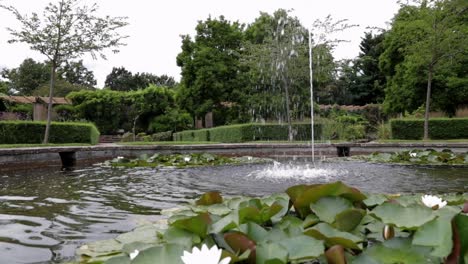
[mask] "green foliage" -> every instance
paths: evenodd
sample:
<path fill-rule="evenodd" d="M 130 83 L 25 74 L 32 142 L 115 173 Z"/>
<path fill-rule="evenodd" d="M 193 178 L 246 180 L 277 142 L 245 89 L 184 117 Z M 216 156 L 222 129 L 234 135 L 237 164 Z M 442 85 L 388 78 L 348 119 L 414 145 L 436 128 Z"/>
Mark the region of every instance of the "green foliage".
<path fill-rule="evenodd" d="M 23 119 L 30 119 L 31 121 L 33 114 L 33 105 L 29 104 L 12 104 L 14 105 L 10 105 L 7 109 L 7 111 L 19 114 L 25 118 Z"/>
<path fill-rule="evenodd" d="M 441 152 L 436 151 L 431 149 L 425 150 L 418 150 L 402 151 L 394 153 L 382 153 L 376 152 L 369 156 L 360 157 L 366 160 L 373 162 L 386 163 L 411 164 L 419 164 L 426 165 L 424 164 L 437 165 L 461 165 L 468 164 L 468 154 L 460 154 L 454 153 L 449 150 L 445 150 Z"/>
<path fill-rule="evenodd" d="M 245 197 L 224 198 L 217 192 L 208 192 L 196 201 L 187 205 L 181 205 L 178 209 L 163 210 L 162 214 L 168 217 L 167 221 L 141 227 L 127 234 L 121 235 L 116 239 L 92 243 L 79 249 L 78 254 L 80 263 L 93 263 L 99 260 L 120 263 L 152 263 L 156 260 L 163 260 L 168 263 L 178 263 L 184 251 L 204 244 L 209 247 L 216 246 L 222 249 L 222 257 L 231 256 L 231 263 L 323 263 L 325 255 L 329 263 L 401 263 L 434 264 L 443 263 L 448 256 L 452 254 L 451 258 L 460 259 L 455 263 L 464 263 L 463 258 L 468 252 L 467 236 L 468 232 L 468 218 L 461 210 L 467 199 L 467 195 L 456 195 L 456 200 L 447 196 L 441 198 L 450 200 L 449 205 L 439 209 L 432 209 L 424 205 L 420 195 L 404 195 L 397 197 L 390 195 L 365 195 L 358 190 L 339 182 L 335 183 L 292 186 L 284 193 L 255 198 Z M 128 256 L 129 248 L 140 250 L 138 257 L 131 261 Z M 138 243 L 134 240 L 146 230 L 154 236 L 145 235 L 144 242 Z M 382 232 L 390 228 L 393 232 Z"/>
<path fill-rule="evenodd" d="M 43 139 L 43 133 L 45 126 L 45 122 L 17 121 L 0 121 L 0 144 L 32 144 L 41 143 Z M 53 122 L 51 126 L 50 143 L 80 143 L 97 144 L 99 139 L 99 132 L 95 126 L 89 123 Z"/>
<path fill-rule="evenodd" d="M 432 139 L 464 139 L 468 138 L 468 118 L 433 118 L 429 120 L 429 137 Z M 390 121 L 392 139 L 422 139 L 424 120 L 422 119 L 394 119 Z"/>
<path fill-rule="evenodd" d="M 206 153 L 176 154 L 168 155 L 163 155 L 158 153 L 151 156 L 143 155 L 135 159 L 131 159 L 120 157 L 102 163 L 103 166 L 122 167 L 128 167 L 132 168 L 137 167 L 167 167 L 167 166 L 180 168 L 206 166 L 215 166 L 231 164 L 250 163 L 262 163 L 271 161 L 269 159 L 265 159 L 250 157 L 226 157 L 218 155 Z"/>
<path fill-rule="evenodd" d="M 465 104 L 468 97 L 467 86 L 462 84 L 468 82 L 465 67 L 467 61 L 466 44 L 468 40 L 468 32 L 466 6 L 463 1 L 453 0 L 439 0 L 435 1 L 420 1 L 414 6 L 412 2 L 403 5 L 393 19 L 391 29 L 385 33 L 384 46 L 384 51 L 380 57 L 380 67 L 388 78 L 384 106 L 385 110 L 390 113 L 402 113 L 406 111 L 411 112 L 425 103 L 427 88 L 432 84 L 431 101 L 435 108 L 445 111 L 450 116 L 454 114 L 457 108 Z"/>
<path fill-rule="evenodd" d="M 24 60 L 18 68 L 8 69 L 3 69 L 1 73 L 2 77 L 8 80 L 7 85 L 8 89 L 14 91 L 18 92 L 19 95 L 25 95 L 48 96 L 50 88 L 50 76 L 51 66 L 47 63 L 37 62 L 29 58 Z M 55 96 L 63 97 L 72 91 L 76 91 L 84 89 L 94 89 L 93 87 L 96 83 L 93 72 L 87 69 L 81 61 L 75 62 L 67 62 L 57 70 L 57 79 L 55 84 L 56 88 Z"/>
<path fill-rule="evenodd" d="M 162 115 L 157 116 L 152 119 L 149 125 L 148 130 L 150 132 L 154 132 L 173 131 L 175 132 L 184 130 L 189 129 L 192 125 L 193 120 L 189 113 L 180 110 L 176 108 Z"/>
<path fill-rule="evenodd" d="M 162 87 L 151 86 L 143 90 L 124 92 L 113 91 L 109 90 L 83 91 L 71 93 L 68 97 L 76 108 L 78 117 L 91 121 L 98 127 L 103 134 L 115 134 L 118 129 L 123 129 L 127 131 L 132 131 L 135 120 L 137 121 L 137 129 L 140 131 L 147 131 L 150 122 L 155 116 L 159 116 L 172 111 L 175 107 L 174 92 L 168 88 Z M 168 126 L 173 124 L 182 126 L 181 122 L 187 122 L 187 117 L 184 115 L 168 124 Z M 164 127 L 164 132 L 173 129 Z"/>
<path fill-rule="evenodd" d="M 173 132 L 171 131 L 167 131 L 165 132 L 161 132 L 155 133 L 151 135 L 151 141 L 172 141 L 173 135 L 172 137 Z"/>
<path fill-rule="evenodd" d="M 129 71 L 122 67 L 116 68 L 114 66 L 111 72 L 106 78 L 105 83 L 105 87 L 117 91 L 129 91 L 142 89 L 146 88 L 151 85 L 169 87 L 174 87 L 176 83 L 173 77 L 170 77 L 166 75 L 157 76 L 149 73 L 141 73 L 133 74 Z"/>
<path fill-rule="evenodd" d="M 200 21 L 196 27 L 196 34 L 193 41 L 189 35 L 182 36 L 182 51 L 177 57 L 177 65 L 181 67 L 182 71 L 182 76 L 178 99 L 180 106 L 194 116 L 202 117 L 207 113 L 215 109 L 221 108 L 223 102 L 237 103 L 240 98 L 237 96 L 242 89 L 242 83 L 238 75 L 241 70 L 239 64 L 239 59 L 242 47 L 241 43 L 243 36 L 242 32 L 243 26 L 237 22 L 230 22 L 220 15 L 219 19 L 213 19 L 210 17 L 204 21 Z"/>
<path fill-rule="evenodd" d="M 254 141 L 277 140 L 288 140 L 288 126 L 285 124 L 261 124 L 251 123 L 249 124 L 242 124 L 238 125 L 222 126 L 209 129 L 184 131 L 176 133 L 174 133 L 174 141 L 208 141 L 217 142 L 236 143 Z M 308 123 L 294 123 L 292 126 L 295 136 L 294 140 L 310 140 L 311 136 L 311 125 Z M 314 135 L 316 139 L 321 138 L 322 128 L 322 124 L 314 124 Z"/>
<path fill-rule="evenodd" d="M 55 107 L 54 105 L 54 110 L 57 114 L 57 117 L 59 121 L 72 121 L 77 119 L 76 114 L 77 116 L 76 109 L 73 105 L 56 105 Z"/>

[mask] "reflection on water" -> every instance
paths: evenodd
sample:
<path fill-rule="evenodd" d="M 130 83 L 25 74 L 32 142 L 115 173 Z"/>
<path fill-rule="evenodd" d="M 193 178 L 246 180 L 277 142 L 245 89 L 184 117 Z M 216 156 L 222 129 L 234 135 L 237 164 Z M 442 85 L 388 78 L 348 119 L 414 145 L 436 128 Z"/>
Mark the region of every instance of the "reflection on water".
<path fill-rule="evenodd" d="M 25 171 L 0 175 L 0 263 L 48 263 L 68 260 L 74 256 L 75 249 L 83 243 L 115 237 L 120 233 L 129 231 L 139 224 L 158 219 L 160 210 L 184 203 L 207 191 L 218 190 L 225 195 L 264 195 L 285 190 L 289 186 L 302 183 L 322 183 L 340 180 L 363 191 L 391 193 L 404 192 L 466 192 L 468 187 L 468 168 L 419 168 L 347 162 L 345 163 L 323 163 L 314 168 L 305 163 L 287 164 L 230 166 L 186 169 L 116 169 L 91 167 L 71 172 L 62 172 L 47 170 Z"/>

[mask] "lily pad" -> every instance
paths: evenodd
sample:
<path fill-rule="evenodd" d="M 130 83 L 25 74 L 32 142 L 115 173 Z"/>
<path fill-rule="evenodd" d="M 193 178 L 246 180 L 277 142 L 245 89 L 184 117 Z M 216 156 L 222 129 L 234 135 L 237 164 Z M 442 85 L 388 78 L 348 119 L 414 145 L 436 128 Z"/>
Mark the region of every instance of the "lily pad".
<path fill-rule="evenodd" d="M 339 197 L 326 196 L 321 198 L 317 201 L 311 204 L 310 205 L 311 210 L 318 216 L 320 220 L 332 224 L 335 220 L 335 216 L 341 212 L 348 209 L 352 208 L 352 203 L 345 198 Z"/>
<path fill-rule="evenodd" d="M 278 243 L 269 242 L 266 242 L 259 244 L 256 249 L 256 264 L 286 264 L 288 259 L 288 252 L 286 248 Z"/>
<path fill-rule="evenodd" d="M 299 261 L 312 260 L 318 257 L 323 254 L 325 249 L 323 241 L 318 240 L 306 235 L 299 235 L 279 241 L 279 244 L 285 248 L 289 254 L 288 259 L 291 261 Z"/>
<path fill-rule="evenodd" d="M 392 224 L 398 227 L 409 229 L 415 229 L 434 219 L 436 216 L 431 209 L 424 206 L 416 205 L 412 205 L 405 207 L 399 204 L 391 203 L 384 203 L 371 211 L 370 214 L 375 217 L 379 219 L 386 224 Z"/>
<path fill-rule="evenodd" d="M 132 262 L 132 264 L 143 264 L 164 263 L 179 264 L 183 264 L 181 257 L 183 255 L 183 251 L 187 249 L 184 246 L 176 244 L 165 244 L 167 245 L 154 247 L 141 251 Z"/>
<path fill-rule="evenodd" d="M 357 236 L 347 232 L 343 232 L 333 228 L 333 227 L 326 223 L 319 223 L 313 227 L 308 229 L 304 231 L 304 234 L 315 238 L 320 240 L 324 240 L 327 246 L 340 245 L 346 248 L 361 250 L 359 243 L 363 241 L 363 238 Z"/>
<path fill-rule="evenodd" d="M 439 217 L 435 219 L 428 222 L 420 227 L 416 232 L 413 239 L 413 244 L 416 245 L 433 247 L 434 251 L 430 254 L 437 257 L 447 257 L 452 250 L 453 245 L 452 238 L 452 232 L 451 217 Z"/>

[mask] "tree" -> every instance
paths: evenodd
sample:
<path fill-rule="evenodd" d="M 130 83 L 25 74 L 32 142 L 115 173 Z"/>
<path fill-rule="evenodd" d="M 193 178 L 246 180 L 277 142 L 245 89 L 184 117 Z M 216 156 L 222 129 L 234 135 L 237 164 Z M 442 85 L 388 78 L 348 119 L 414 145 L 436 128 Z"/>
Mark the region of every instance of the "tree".
<path fill-rule="evenodd" d="M 385 50 L 381 57 L 381 67 L 387 74 L 391 76 L 388 83 L 385 104 L 387 111 L 404 110 L 413 110 L 419 106 L 425 104 L 424 139 L 428 139 L 428 126 L 429 114 L 432 100 L 441 109 L 452 111 L 459 105 L 464 104 L 468 101 L 466 87 L 460 84 L 467 82 L 466 67 L 462 66 L 467 60 L 468 26 L 466 22 L 468 19 L 466 2 L 457 0 L 434 0 L 430 1 L 417 1 L 403 5 L 394 19 L 391 30 L 386 35 L 384 42 Z M 460 93 L 459 89 L 466 92 Z M 455 94 L 462 97 L 454 97 Z"/>
<path fill-rule="evenodd" d="M 105 85 L 106 88 L 107 86 L 110 90 L 119 91 L 125 91 L 136 90 L 137 88 L 135 84 L 134 83 L 133 75 L 131 72 L 127 70 L 123 67 L 113 67 L 113 68 L 110 74 L 106 76 Z"/>
<path fill-rule="evenodd" d="M 379 34 L 374 35 L 372 32 L 366 32 L 360 44 L 360 52 L 358 57 L 354 62 L 353 68 L 355 69 L 355 75 L 349 89 L 353 96 L 353 104 L 362 105 L 373 103 L 381 103 L 384 99 L 384 90 L 386 81 L 385 76 L 379 68 L 379 58 L 383 51 L 383 46 L 384 32 Z"/>
<path fill-rule="evenodd" d="M 236 22 L 229 22 L 222 16 L 217 19 L 213 19 L 210 17 L 205 21 L 199 21 L 196 27 L 196 35 L 193 42 L 189 36 L 182 36 L 182 50 L 177 57 L 177 65 L 181 67 L 182 71 L 181 87 L 179 93 L 185 96 L 178 96 L 181 105 L 194 116 L 199 117 L 203 116 L 210 111 L 223 109 L 223 102 L 237 103 L 237 98 L 231 95 L 242 88 L 242 84 L 239 80 L 240 65 L 239 64 L 239 58 L 242 46 L 243 30 L 243 26 Z"/>
<path fill-rule="evenodd" d="M 50 80 L 50 72 L 51 68 L 49 64 L 41 62 L 37 62 L 29 58 L 24 60 L 18 68 L 8 69 L 3 69 L 2 74 L 8 81 L 9 90 L 17 94 L 26 96 L 33 95 L 48 96 L 50 87 L 47 87 Z M 57 79 L 55 85 L 54 91 L 55 96 L 65 96 L 71 91 L 77 91 L 83 89 L 95 89 L 93 87 L 96 83 L 93 72 L 89 70 L 83 65 L 82 61 L 74 62 L 69 62 L 67 61 L 57 69 Z"/>
<path fill-rule="evenodd" d="M 105 86 L 112 90 L 119 91 L 129 91 L 143 89 L 147 88 L 151 85 L 169 87 L 175 87 L 176 83 L 173 77 L 165 75 L 158 76 L 150 73 L 139 73 L 133 74 L 129 71 L 122 67 L 118 68 L 114 67 L 111 73 L 106 77 Z"/>
<path fill-rule="evenodd" d="M 99 56 L 105 60 L 106 58 L 103 50 L 110 49 L 115 53 L 119 51 L 118 48 L 125 44 L 121 41 L 127 36 L 122 36 L 115 31 L 127 25 L 126 18 L 122 17 L 113 17 L 107 16 L 103 18 L 96 16 L 98 8 L 96 3 L 89 7 L 84 5 L 80 6 L 80 0 L 61 0 L 56 4 L 50 3 L 44 10 L 42 19 L 35 12 L 28 16 L 21 14 L 15 7 L 11 6 L 0 5 L 3 8 L 11 12 L 22 25 L 21 30 L 8 29 L 13 38 L 8 43 L 23 42 L 29 44 L 31 49 L 39 52 L 46 57 L 51 66 L 50 79 L 50 86 L 47 122 L 43 143 L 48 143 L 50 130 L 52 107 L 52 99 L 54 92 L 56 77 L 56 70 L 61 64 L 67 61 L 78 58 L 86 53 L 90 53 L 94 59 Z"/>
<path fill-rule="evenodd" d="M 66 61 L 64 65 L 59 69 L 58 68 L 57 74 L 58 78 L 65 80 L 71 84 L 76 85 L 85 86 L 83 87 L 93 88 L 97 83 L 93 72 L 89 70 L 83 65 L 83 61 L 80 60 L 76 62 L 72 62 Z"/>
<path fill-rule="evenodd" d="M 270 15 L 266 13 L 261 13 L 254 23 L 248 26 L 245 33 L 246 37 L 245 51 L 242 61 L 248 70 L 250 93 L 249 104 L 256 120 L 257 117 L 267 119 L 275 118 L 281 121 L 286 121 L 288 125 L 288 139 L 292 141 L 294 134 L 292 128 L 292 120 L 304 115 L 305 110 L 310 109 L 310 104 L 302 99 L 307 98 L 309 78 L 307 49 L 307 31 L 296 17 L 291 17 L 288 11 L 281 9 Z"/>
<path fill-rule="evenodd" d="M 1 73 L 2 77 L 8 80 L 9 89 L 15 92 L 19 95 L 24 95 L 28 96 L 33 94 L 33 91 L 37 89 L 41 85 L 49 81 L 50 79 L 50 72 L 49 68 L 45 63 L 37 62 L 31 58 L 27 58 L 22 62 L 18 68 L 8 69 L 3 69 Z"/>

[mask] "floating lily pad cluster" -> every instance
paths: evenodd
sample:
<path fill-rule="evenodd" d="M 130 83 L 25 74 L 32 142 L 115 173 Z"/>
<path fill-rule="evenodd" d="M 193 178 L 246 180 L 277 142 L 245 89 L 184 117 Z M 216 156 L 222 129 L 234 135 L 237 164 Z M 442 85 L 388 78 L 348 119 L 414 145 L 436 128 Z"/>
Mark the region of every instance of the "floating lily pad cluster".
<path fill-rule="evenodd" d="M 394 263 L 423 264 L 432 263 L 468 263 L 468 199 L 467 194 L 457 194 L 445 195 L 441 197 L 448 204 L 438 208 L 430 208 L 424 205 L 420 195 L 402 195 L 365 194 L 340 182 L 330 184 L 300 185 L 291 187 L 284 193 L 260 198 L 238 197 L 225 199 L 217 192 L 206 193 L 193 203 L 174 210 L 164 211 L 168 222 L 141 227 L 130 233 L 121 235 L 115 239 L 92 243 L 79 248 L 80 263 L 107 263 L 111 264 L 128 263 L 146 264 L 155 263 L 183 263 L 181 259 L 184 250 L 191 250 L 194 246 L 201 248 L 204 244 L 209 247 L 216 246 L 223 249 L 222 258 L 230 257 L 232 263 L 262 264 L 271 263 L 324 263 L 335 264 L 354 263 L 359 264 Z M 135 254 L 130 259 L 131 252 L 140 252 Z"/>
<path fill-rule="evenodd" d="M 372 162 L 391 163 L 409 164 L 436 165 L 468 165 L 468 153 L 455 153 L 450 150 L 437 151 L 430 149 L 425 150 L 416 150 L 404 151 L 393 153 L 374 153 L 369 156 L 363 156 L 364 159 Z"/>
<path fill-rule="evenodd" d="M 270 159 L 247 156 L 239 157 L 229 157 L 207 153 L 194 153 L 190 154 L 155 154 L 151 156 L 147 155 L 143 155 L 135 159 L 131 159 L 123 157 L 118 157 L 100 164 L 104 166 L 121 167 L 127 167 L 131 168 L 138 167 L 175 167 L 182 168 L 187 167 L 210 166 L 251 163 L 257 163 L 270 162 Z"/>

